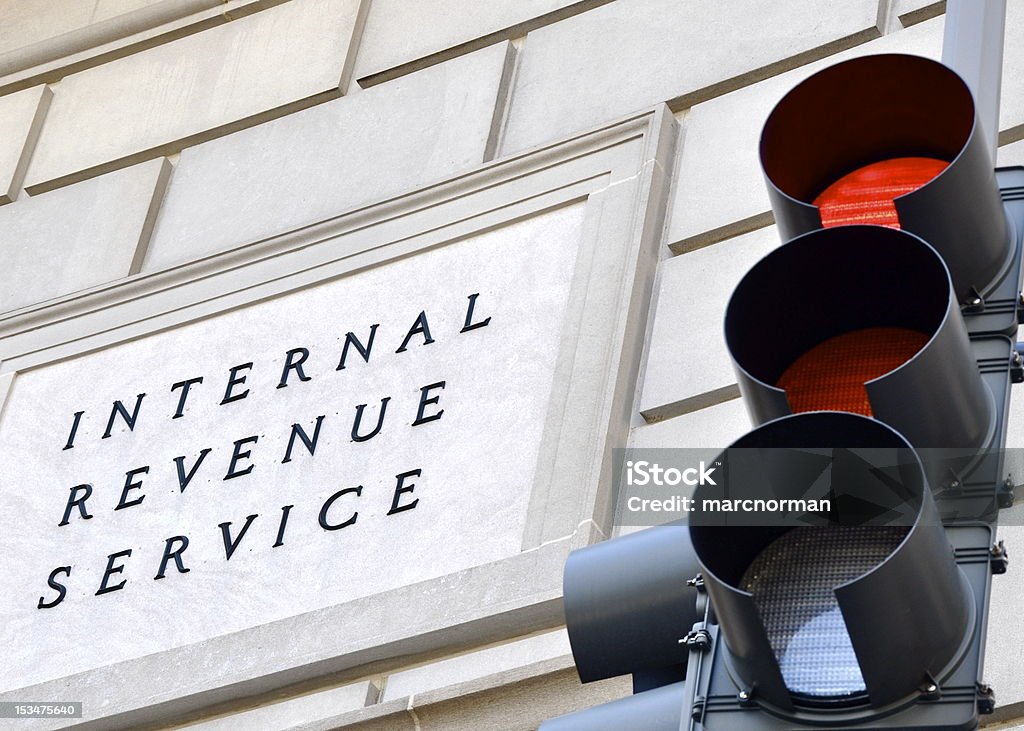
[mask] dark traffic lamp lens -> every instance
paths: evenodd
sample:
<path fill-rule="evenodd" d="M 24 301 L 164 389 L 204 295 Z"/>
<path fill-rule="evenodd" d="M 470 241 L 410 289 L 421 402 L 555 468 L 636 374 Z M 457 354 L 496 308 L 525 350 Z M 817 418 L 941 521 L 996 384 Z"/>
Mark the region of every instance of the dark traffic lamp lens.
<path fill-rule="evenodd" d="M 956 564 L 920 459 L 903 436 L 879 421 L 850 413 L 818 412 L 793 415 L 763 424 L 736 441 L 719 456 L 725 476 L 720 485 L 698 485 L 693 496 L 696 507 L 690 514 L 690 536 L 726 646 L 730 674 L 739 689 L 752 689 L 755 700 L 781 713 L 800 713 L 821 709 L 880 709 L 917 698 L 929 677 L 939 683 L 954 670 L 973 628 L 976 612 L 966 580 Z M 809 506 L 784 512 L 756 512 L 757 501 Z M 749 505 L 743 512 L 719 511 L 715 501 Z"/>
<path fill-rule="evenodd" d="M 915 447 L 976 448 L 986 444 L 992 433 L 995 416 L 991 396 L 978 373 L 961 313 L 953 295 L 948 269 L 933 248 L 913 234 L 879 226 L 836 226 L 807 233 L 779 247 L 755 264 L 737 286 L 726 308 L 725 337 L 747 408 L 756 424 L 792 413 L 824 410 L 847 411 L 877 418 L 899 430 Z"/>

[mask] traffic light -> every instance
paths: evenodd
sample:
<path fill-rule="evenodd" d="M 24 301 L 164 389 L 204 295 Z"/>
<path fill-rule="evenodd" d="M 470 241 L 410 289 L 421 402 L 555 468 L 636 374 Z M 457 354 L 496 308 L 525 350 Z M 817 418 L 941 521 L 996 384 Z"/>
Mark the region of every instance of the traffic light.
<path fill-rule="evenodd" d="M 734 291 L 725 314 L 725 339 L 753 429 L 717 456 L 720 480 L 695 487 L 685 520 L 579 550 L 566 563 L 564 586 L 567 627 L 582 682 L 633 673 L 635 696 L 546 722 L 543 731 L 634 729 L 712 731 L 841 728 L 971 731 L 995 701 L 981 677 L 991 575 L 1006 570 L 1006 551 L 994 541 L 995 521 L 1012 485 L 1004 455 L 1011 382 L 1024 381 L 1024 370 L 1013 341 L 1024 311 L 1021 305 L 1021 239 L 1024 232 L 1024 168 L 994 170 L 969 87 L 941 63 L 913 56 L 879 55 L 843 62 L 811 76 L 780 100 L 764 124 L 759 153 L 782 244 L 752 267 Z"/>
<path fill-rule="evenodd" d="M 799 236 L 767 255 L 748 272 L 734 291 L 725 314 L 725 336 L 745 402 L 755 424 L 791 413 L 824 410 L 846 411 L 875 417 L 900 431 L 915 447 L 984 447 L 995 418 L 994 405 L 974 362 L 967 329 L 954 296 L 948 272 L 940 256 L 924 240 L 904 231 L 878 226 L 851 225 L 825 229 Z"/>
<path fill-rule="evenodd" d="M 1013 254 L 993 166 L 968 86 L 956 73 L 938 62 L 914 56 L 890 54 L 864 57 L 838 64 L 808 78 L 788 93 L 769 115 L 760 139 L 760 155 L 772 208 L 783 241 L 815 229 L 856 223 L 895 226 L 921 236 L 942 255 L 952 275 L 957 300 L 978 309 L 980 301 L 1010 269 Z"/>
<path fill-rule="evenodd" d="M 702 620 L 707 606 L 691 581 L 700 571 L 690 541 L 690 529 L 683 523 L 650 528 L 573 552 L 567 560 L 564 576 L 564 606 L 571 646 L 581 681 L 589 682 L 632 673 L 634 696 L 544 723 L 544 731 L 569 731 L 587 728 L 591 731 L 620 731 L 631 728 L 644 728 L 653 731 L 678 731 L 682 719 L 685 675 L 690 653 L 687 645 L 678 641 L 695 622 Z"/>
<path fill-rule="evenodd" d="M 730 526 L 715 524 L 703 513 L 691 515 L 691 532 L 722 640 L 689 699 L 692 722 L 706 729 L 756 729 L 827 726 L 883 729 L 973 729 L 994 700 L 981 675 L 990 574 L 1005 568 L 1003 549 L 992 545 L 999 489 L 1006 477 L 1001 459 L 1011 380 L 1019 369 L 1013 343 L 1019 312 L 1021 211 L 1014 201 L 1005 207 L 968 88 L 957 75 L 937 62 L 909 56 L 884 55 L 840 63 L 805 80 L 780 101 L 765 124 L 759 148 L 782 245 L 755 265 L 736 288 L 726 310 L 725 338 L 755 430 L 733 446 L 763 443 L 770 429 L 779 468 L 798 485 L 792 469 L 818 430 L 795 426 L 800 418 L 865 419 L 891 430 L 917 459 L 896 458 L 903 471 L 888 495 L 868 474 L 832 473 L 832 491 L 871 509 L 859 517 L 834 504 L 825 527 Z M 775 487 L 748 470 L 730 475 L 729 491 L 764 493 Z M 899 506 L 884 501 L 898 496 L 921 509 L 911 524 L 874 524 Z M 836 461 L 852 447 L 882 447 L 882 436 L 858 438 L 832 430 Z M 1021 170 L 1001 172 L 1007 199 L 1015 198 Z"/>

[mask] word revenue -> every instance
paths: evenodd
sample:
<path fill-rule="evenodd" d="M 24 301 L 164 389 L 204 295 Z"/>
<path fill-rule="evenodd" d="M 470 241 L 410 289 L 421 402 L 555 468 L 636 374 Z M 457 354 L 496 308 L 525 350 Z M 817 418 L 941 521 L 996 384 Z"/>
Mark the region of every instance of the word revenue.
<path fill-rule="evenodd" d="M 301 454 L 315 455 L 324 430 L 332 435 L 340 428 L 353 444 L 372 441 L 395 416 L 394 411 L 406 415 L 402 422 L 415 428 L 446 416 L 441 402 L 447 381 L 439 380 L 422 386 L 394 403 L 390 394 L 334 412 L 324 413 L 303 424 L 292 424 L 277 448 L 260 441 L 264 427 L 246 426 L 250 435 L 235 439 L 224 458 L 218 458 L 213 446 L 183 450 L 163 468 L 153 462 L 127 470 L 123 483 L 114 488 L 80 478 L 69 488 L 57 529 L 92 519 L 98 511 L 150 510 L 152 499 L 144 505 L 148 483 L 143 482 L 166 474 L 172 494 L 183 494 L 197 476 L 208 479 L 234 480 L 253 473 L 261 459 L 270 458 L 283 464 L 302 461 Z M 105 428 L 97 440 L 98 426 L 93 433 L 84 410 L 74 412 L 62 451 L 74 458 L 88 441 L 97 447 L 113 436 L 116 441 L 135 432 L 146 394 L 141 392 L 130 407 L 118 399 L 107 416 L 103 411 Z M 354 508 L 363 497 L 362 484 L 338 490 L 318 505 L 318 524 L 325 531 L 338 531 L 355 524 L 359 514 Z M 387 487 L 388 516 L 415 509 L 421 498 L 412 495 L 423 473 L 422 467 L 394 473 L 393 487 Z M 370 363 L 376 341 L 378 350 L 386 339 L 378 336 L 379 323 L 371 325 L 362 337 L 347 332 L 335 370 L 344 370 L 351 356 Z M 164 579 L 171 565 L 181 574 L 187 573 L 188 535 L 158 536 L 164 547 L 154 579 Z M 400 355 L 412 346 L 424 346 L 435 343 L 425 309 L 410 325 L 395 332 L 393 342 L 387 346 Z M 73 565 L 53 567 L 47 579 L 47 594 L 38 598 L 37 609 L 57 608 L 67 597 Z M 121 590 L 128 580 L 120 577 L 133 550 L 128 548 L 109 554 L 95 596 Z M 286 351 L 276 389 L 286 389 L 290 383 L 313 380 L 304 367 L 310 353 L 305 347 Z M 242 400 L 248 396 L 247 376 L 253 362 L 230 367 L 219 407 Z M 252 514 L 239 525 L 228 520 L 217 526 L 223 540 L 225 560 L 229 560 L 258 514 Z M 176 403 L 171 419 L 183 418 L 190 395 L 205 380 L 201 375 L 170 385 L 171 401 Z M 470 294 L 459 335 L 489 326 L 492 318 L 476 316 L 478 294 Z M 269 520 L 277 520 L 275 548 L 283 545 L 292 505 L 282 505 Z"/>

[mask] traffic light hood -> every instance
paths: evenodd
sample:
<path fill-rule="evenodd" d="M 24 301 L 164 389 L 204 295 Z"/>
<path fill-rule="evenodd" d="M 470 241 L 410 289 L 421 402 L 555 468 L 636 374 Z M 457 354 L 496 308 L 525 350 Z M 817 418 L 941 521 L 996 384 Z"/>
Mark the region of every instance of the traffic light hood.
<path fill-rule="evenodd" d="M 969 303 L 986 294 L 1010 266 L 1013 248 L 989 151 L 968 85 L 953 71 L 939 62 L 916 56 L 889 54 L 855 58 L 818 72 L 793 88 L 774 108 L 763 127 L 759 148 L 771 204 L 783 241 L 830 224 L 817 199 L 829 187 L 857 170 L 886 161 L 925 160 L 939 161 L 936 176 L 926 175 L 908 188 L 886 179 L 885 171 L 853 198 L 862 198 L 890 187 L 889 197 L 899 228 L 919 235 L 937 249 L 950 268 L 957 302 Z M 839 222 L 883 222 L 855 212 Z"/>

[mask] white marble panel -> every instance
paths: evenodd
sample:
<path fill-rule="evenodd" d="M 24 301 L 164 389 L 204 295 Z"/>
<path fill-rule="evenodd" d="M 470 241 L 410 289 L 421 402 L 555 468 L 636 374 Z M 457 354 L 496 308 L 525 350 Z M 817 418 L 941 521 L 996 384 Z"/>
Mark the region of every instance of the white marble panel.
<path fill-rule="evenodd" d="M 0 635 L 8 652 L 0 690 L 18 687 L 191 643 L 518 555 L 554 376 L 553 344 L 560 338 L 585 208 L 579 204 L 173 330 L 17 375 L 0 424 Z M 296 439 L 291 461 L 283 462 L 292 425 L 299 422 L 312 437 L 317 416 L 324 416 L 314 455 Z M 349 330 L 366 342 L 372 325 L 378 324 L 368 363 L 351 348 L 345 370 L 336 370 Z M 187 535 L 182 574 L 170 559 L 163 580 L 157 577 L 167 539 Z M 53 608 L 37 608 L 59 596 L 46 582 L 51 569 L 70 565 L 66 598 Z M 143 393 L 133 431 L 118 416 L 108 438 L 103 437 L 115 398 L 132 410 Z M 359 436 L 372 432 L 384 398 L 390 398 L 378 435 L 353 442 L 352 427 L 360 404 L 368 404 Z M 92 484 L 85 520 L 76 507 L 60 526 L 73 486 Z M 302 347 L 310 353 L 301 368 L 280 388 L 287 351 Z M 123 588 L 97 595 L 110 554 L 131 549 L 131 555 L 114 559 L 108 587 L 125 580 Z M 317 516 L 332 494 L 362 487 L 337 498 L 326 517 L 329 526 L 354 521 L 334 531 L 321 527 Z M 174 458 L 188 471 L 206 448 L 210 449 L 183 490 Z M 192 385 L 180 417 L 174 418 L 183 389 L 171 385 L 202 376 L 203 382 Z M 226 403 L 230 368 L 247 363 L 231 393 L 247 396 Z M 415 332 L 397 352 L 424 311 L 432 339 Z M 228 561 L 221 525 L 227 523 L 237 547 Z M 84 411 L 72 448 L 65 449 L 75 412 Z M 423 596 L 423 613 L 444 611 L 437 597 Z M 466 328 L 470 295 L 476 294 L 472 325 L 490 319 L 486 326 Z M 285 505 L 292 505 L 282 541 L 277 539 Z M 396 496 L 400 474 L 416 471 L 401 483 L 411 489 Z M 248 515 L 258 515 L 240 538 Z"/>

